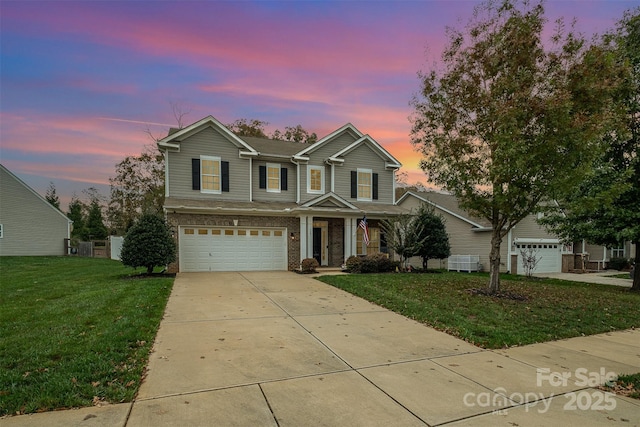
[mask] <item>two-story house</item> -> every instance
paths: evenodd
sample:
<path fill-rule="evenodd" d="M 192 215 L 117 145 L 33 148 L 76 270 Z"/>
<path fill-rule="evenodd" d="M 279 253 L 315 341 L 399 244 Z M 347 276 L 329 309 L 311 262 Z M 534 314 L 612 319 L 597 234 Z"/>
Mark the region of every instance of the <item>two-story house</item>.
<path fill-rule="evenodd" d="M 175 234 L 178 246 L 178 261 L 171 269 L 182 271 L 292 270 L 299 268 L 301 260 L 314 257 L 323 266 L 341 266 L 349 256 L 385 251 L 385 243 L 378 222 L 405 210 L 395 205 L 395 173 L 402 165 L 375 140 L 348 123 L 311 145 L 236 135 L 213 117 L 209 116 L 184 128 L 172 131 L 157 143 L 165 158 L 165 215 Z M 366 214 L 370 243 L 363 244 L 363 228 L 358 226 Z"/>

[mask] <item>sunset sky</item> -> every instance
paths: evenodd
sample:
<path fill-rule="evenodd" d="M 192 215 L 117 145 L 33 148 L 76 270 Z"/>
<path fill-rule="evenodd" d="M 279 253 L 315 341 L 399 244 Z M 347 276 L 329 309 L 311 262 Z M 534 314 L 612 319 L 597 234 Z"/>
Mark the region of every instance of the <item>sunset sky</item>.
<path fill-rule="evenodd" d="M 378 141 L 402 163 L 411 183 L 425 180 L 417 165 L 419 158 L 409 143 L 411 98 L 419 89 L 417 71 L 429 69 L 446 44 L 445 26 L 460 28 L 467 22 L 477 1 L 296 1 L 223 2 L 219 1 L 1 1 L 0 8 L 0 162 L 42 195 L 53 181 L 65 208 L 72 194 L 92 186 L 108 197 L 108 178 L 114 175 L 114 165 L 127 156 L 137 154 L 152 141 L 144 131 L 148 126 L 156 136 L 164 136 L 169 126 L 176 126 L 169 103 L 174 101 L 190 112 L 185 121 L 191 123 L 211 114 L 225 124 L 241 118 L 269 121 L 268 131 L 298 124 L 321 137 L 349 122 Z M 550 23 L 561 16 L 568 20 L 577 18 L 577 28 L 588 36 L 611 29 L 626 10 L 640 5 L 640 1 L 550 1 L 545 6 Z"/>

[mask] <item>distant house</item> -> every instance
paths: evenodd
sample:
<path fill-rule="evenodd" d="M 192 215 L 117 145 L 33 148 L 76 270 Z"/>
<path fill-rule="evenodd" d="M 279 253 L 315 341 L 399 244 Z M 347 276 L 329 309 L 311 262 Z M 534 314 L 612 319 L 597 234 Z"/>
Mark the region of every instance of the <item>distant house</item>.
<path fill-rule="evenodd" d="M 472 216 L 459 207 L 457 200 L 453 195 L 432 191 L 422 192 L 408 191 L 398 200 L 397 204 L 406 209 L 416 211 L 420 205 L 425 203 L 434 207 L 436 213 L 441 215 L 446 221 L 445 225 L 449 237 L 452 255 L 478 255 L 483 271 L 489 271 L 489 257 L 492 227 L 488 220 Z M 539 260 L 535 273 L 562 272 L 562 255 L 571 253 L 573 249 L 562 244 L 559 239 L 537 223 L 535 215 L 529 215 L 517 224 L 505 237 L 501 246 L 501 270 L 519 274 L 524 274 L 521 251 L 534 251 Z M 447 268 L 447 260 L 429 260 L 429 268 Z M 415 266 L 421 266 L 421 261 L 417 257 L 410 262 Z"/>
<path fill-rule="evenodd" d="M 70 237 L 72 221 L 21 180 L 0 164 L 0 256 L 30 256 L 65 255 L 65 246 L 64 239 Z"/>

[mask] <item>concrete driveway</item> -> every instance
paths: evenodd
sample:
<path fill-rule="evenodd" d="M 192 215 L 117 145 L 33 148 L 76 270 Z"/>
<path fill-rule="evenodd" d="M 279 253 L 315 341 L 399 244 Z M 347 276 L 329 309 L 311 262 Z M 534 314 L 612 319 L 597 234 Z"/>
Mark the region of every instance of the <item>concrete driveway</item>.
<path fill-rule="evenodd" d="M 497 351 L 486 351 L 305 276 L 284 272 L 254 272 L 246 273 L 182 273 L 178 275 L 150 358 L 149 369 L 134 403 L 1 419 L 0 425 L 209 426 L 324 426 L 503 425 L 611 425 L 640 426 L 640 401 L 606 395 L 581 379 L 604 372 L 627 373 L 640 371 L 640 331 L 628 331 Z"/>

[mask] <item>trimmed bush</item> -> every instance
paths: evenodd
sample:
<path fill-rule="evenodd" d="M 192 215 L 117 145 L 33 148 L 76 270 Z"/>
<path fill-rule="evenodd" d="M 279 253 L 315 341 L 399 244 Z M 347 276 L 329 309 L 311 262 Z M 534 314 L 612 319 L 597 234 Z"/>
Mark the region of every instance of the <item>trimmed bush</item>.
<path fill-rule="evenodd" d="M 311 273 L 315 273 L 317 268 L 319 267 L 319 265 L 318 261 L 314 258 L 305 258 L 301 263 L 301 272 L 307 274 Z"/>
<path fill-rule="evenodd" d="M 399 262 L 390 260 L 387 254 L 380 253 L 364 256 L 352 256 L 347 259 L 345 264 L 348 272 L 353 273 L 381 273 L 395 271 L 396 266 L 399 266 Z"/>
<path fill-rule="evenodd" d="M 125 265 L 135 268 L 142 267 L 146 268 L 148 274 L 152 274 L 154 266 L 164 266 L 176 260 L 176 247 L 174 239 L 171 236 L 170 230 L 164 219 L 152 214 L 145 214 L 139 218 L 137 222 L 131 227 L 124 238 L 121 254 L 121 262 Z"/>
<path fill-rule="evenodd" d="M 630 263 L 628 259 L 622 258 L 611 258 L 609 262 L 607 264 L 607 268 L 610 269 L 617 270 L 619 271 L 628 269 L 630 267 Z"/>
<path fill-rule="evenodd" d="M 346 268 L 349 273 L 360 273 L 361 262 L 361 258 L 357 256 L 351 256 L 345 261 Z"/>

